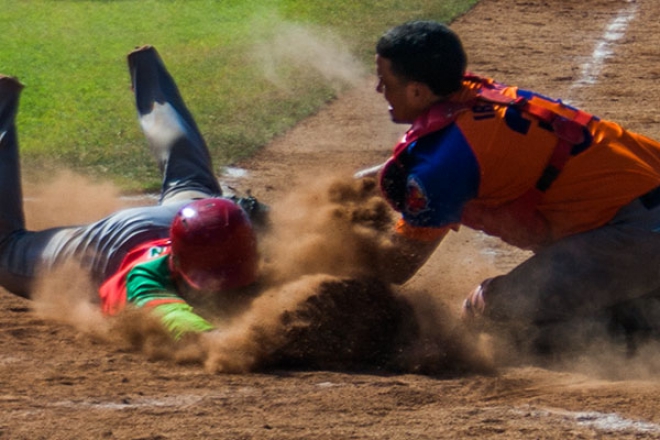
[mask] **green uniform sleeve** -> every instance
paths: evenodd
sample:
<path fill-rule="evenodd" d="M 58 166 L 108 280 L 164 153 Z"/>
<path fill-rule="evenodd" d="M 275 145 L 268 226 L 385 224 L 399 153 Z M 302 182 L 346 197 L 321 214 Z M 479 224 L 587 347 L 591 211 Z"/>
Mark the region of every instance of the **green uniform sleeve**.
<path fill-rule="evenodd" d="M 159 314 L 161 321 L 176 340 L 180 339 L 185 333 L 199 333 L 215 329 L 212 325 L 204 319 L 192 311 L 192 307 L 184 303 L 172 303 L 168 304 L 163 304 L 155 307 L 154 312 Z"/>
<path fill-rule="evenodd" d="M 213 329 L 212 325 L 203 318 L 193 312 L 191 307 L 178 294 L 172 279 L 168 261 L 169 256 L 167 255 L 138 264 L 128 272 L 126 282 L 127 302 L 136 307 L 149 307 L 158 315 L 164 325 L 171 333 L 175 339 L 179 339 L 183 334 L 190 332 L 203 332 Z"/>

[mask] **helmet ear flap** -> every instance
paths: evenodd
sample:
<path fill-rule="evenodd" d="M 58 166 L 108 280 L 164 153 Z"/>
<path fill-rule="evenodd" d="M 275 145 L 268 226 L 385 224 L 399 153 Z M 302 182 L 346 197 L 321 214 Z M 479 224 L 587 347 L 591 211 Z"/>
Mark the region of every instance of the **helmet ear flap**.
<path fill-rule="evenodd" d="M 177 255 L 173 254 L 171 254 L 169 260 L 169 268 L 172 273 L 177 274 L 178 274 L 179 270 L 179 259 Z"/>

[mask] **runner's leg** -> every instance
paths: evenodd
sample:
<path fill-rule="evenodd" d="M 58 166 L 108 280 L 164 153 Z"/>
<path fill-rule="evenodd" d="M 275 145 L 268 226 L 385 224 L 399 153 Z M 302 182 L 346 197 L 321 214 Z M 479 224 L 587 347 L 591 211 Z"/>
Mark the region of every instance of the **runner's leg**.
<path fill-rule="evenodd" d="M 24 86 L 17 80 L 7 76 L 0 76 L 0 241 L 15 231 L 24 229 L 24 218 L 22 196 L 21 178 L 17 137 L 15 123 L 15 118 L 17 113 L 20 93 Z"/>
<path fill-rule="evenodd" d="M 26 231 L 23 212 L 19 150 L 15 123 L 20 93 L 23 87 L 17 79 L 0 75 L 0 285 L 15 294 L 29 298 L 37 270 L 43 265 L 50 266 L 58 257 L 58 253 L 52 251 L 57 247 L 58 238 L 70 234 L 71 230 L 61 228 L 35 232 Z"/>
<path fill-rule="evenodd" d="M 170 203 L 186 199 L 219 196 L 223 193 L 213 172 L 210 155 L 206 144 L 192 116 L 181 97 L 174 80 L 168 72 L 156 49 L 150 46 L 144 46 L 128 54 L 128 62 L 136 103 L 140 125 L 163 174 L 160 204 Z"/>

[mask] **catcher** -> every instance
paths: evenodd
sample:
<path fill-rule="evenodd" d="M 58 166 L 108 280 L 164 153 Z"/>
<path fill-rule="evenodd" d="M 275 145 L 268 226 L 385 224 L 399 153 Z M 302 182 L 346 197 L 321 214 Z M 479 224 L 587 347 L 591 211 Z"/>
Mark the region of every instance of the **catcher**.
<path fill-rule="evenodd" d="M 157 52 L 153 47 L 146 46 L 129 53 L 128 62 L 140 125 L 164 174 L 159 205 L 125 209 L 89 225 L 56 228 L 39 231 L 25 230 L 15 117 L 22 85 L 14 77 L 0 76 L 0 285 L 17 295 L 29 298 L 35 285 L 35 278 L 40 271 L 53 269 L 63 261 L 79 259 L 99 288 L 101 306 L 106 313 L 115 314 L 127 305 L 147 308 L 159 317 L 176 340 L 188 332 L 204 332 L 214 328 L 209 322 L 194 312 L 187 301 L 206 294 L 225 294 L 229 290 L 251 284 L 257 276 L 258 262 L 256 235 L 248 213 L 262 217 L 264 207 L 253 198 L 223 198 L 221 188 L 213 173 L 210 156 L 206 144 Z"/>
<path fill-rule="evenodd" d="M 505 85 L 488 78 L 466 73 L 466 57 L 459 37 L 445 25 L 430 21 L 415 21 L 396 26 L 384 34 L 376 44 L 377 90 L 388 100 L 392 122 L 411 125 L 389 159 L 379 169 L 380 188 L 393 208 L 403 215 L 396 227 L 397 253 L 382 260 L 390 281 L 401 283 L 410 278 L 427 259 L 450 230 L 457 230 L 461 224 L 497 237 L 510 244 L 534 251 L 534 255 L 509 273 L 483 281 L 463 302 L 462 317 L 469 324 L 489 324 L 490 328 L 508 328 L 508 324 L 524 324 L 523 338 L 535 333 L 529 331 L 601 313 L 614 315 L 613 324 L 635 330 L 648 330 L 644 315 L 652 312 L 660 287 L 660 143 L 535 92 Z"/>

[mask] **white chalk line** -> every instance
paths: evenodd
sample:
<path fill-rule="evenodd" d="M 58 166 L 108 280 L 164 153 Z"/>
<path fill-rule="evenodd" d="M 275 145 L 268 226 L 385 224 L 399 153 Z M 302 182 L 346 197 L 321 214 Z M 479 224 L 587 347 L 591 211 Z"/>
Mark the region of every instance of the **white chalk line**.
<path fill-rule="evenodd" d="M 609 432 L 649 434 L 660 434 L 660 424 L 645 421 L 626 418 L 616 413 L 604 413 L 596 411 L 571 411 L 559 408 L 537 407 L 529 406 L 515 407 L 499 406 L 482 408 L 486 413 L 490 410 L 499 411 L 506 410 L 514 416 L 526 419 L 532 418 L 541 421 L 548 419 L 547 423 L 556 423 L 557 418 L 561 422 L 566 424 L 589 428 L 602 432 Z M 102 399 L 64 400 L 45 405 L 41 408 L 35 408 L 22 412 L 26 414 L 32 414 L 45 411 L 49 407 L 83 408 L 87 410 L 116 411 L 145 408 L 181 408 L 199 405 L 206 400 L 229 400 L 233 401 L 260 395 L 259 390 L 254 387 L 246 386 L 230 392 L 216 393 L 205 395 L 188 394 L 164 396 L 159 398 L 135 396 L 107 401 Z M 316 385 L 321 388 L 330 388 L 344 385 L 340 383 L 323 382 Z M 24 396 L 6 396 L 8 400 L 24 399 Z"/>
<path fill-rule="evenodd" d="M 246 386 L 238 389 L 221 393 L 215 393 L 206 395 L 188 394 L 170 395 L 157 398 L 153 397 L 135 396 L 129 396 L 108 401 L 101 399 L 65 400 L 52 403 L 44 406 L 53 407 L 82 408 L 94 410 L 120 410 L 144 408 L 166 408 L 170 407 L 177 408 L 183 408 L 197 405 L 208 400 L 235 400 L 259 396 L 260 392 L 257 388 Z"/>
<path fill-rule="evenodd" d="M 593 85 L 597 83 L 604 64 L 614 53 L 614 47 L 625 36 L 629 23 L 635 19 L 638 11 L 638 4 L 634 2 L 628 2 L 628 6 L 620 10 L 618 14 L 608 24 L 603 35 L 597 42 L 589 61 L 581 65 L 581 77 L 571 85 L 570 89 Z M 580 411 L 576 412 L 559 409 L 544 408 L 535 410 L 527 409 L 528 413 L 539 416 L 558 416 L 576 423 L 577 425 L 591 427 L 600 431 L 624 431 L 642 433 L 660 433 L 660 425 L 644 421 L 628 419 L 614 413 L 604 413 L 593 411 Z"/>
<path fill-rule="evenodd" d="M 604 413 L 596 411 L 571 411 L 558 408 L 535 408 L 530 406 L 509 408 L 508 410 L 518 416 L 540 419 L 549 418 L 559 418 L 562 422 L 583 427 L 591 428 L 603 432 L 660 433 L 660 425 L 642 420 L 629 419 L 615 413 Z M 56 402 L 45 406 L 54 407 L 84 408 L 90 410 L 108 410 L 113 411 L 144 408 L 183 408 L 197 405 L 206 400 L 234 400 L 254 396 L 260 394 L 256 388 L 244 387 L 233 392 L 209 395 L 174 395 L 157 398 L 147 398 L 149 397 L 119 399 L 114 401 L 107 401 L 92 399 L 77 401 L 68 400 Z M 342 385 L 328 382 L 318 384 L 320 388 L 325 388 Z M 504 407 L 490 407 L 483 410 L 500 410 Z"/>
<path fill-rule="evenodd" d="M 558 416 L 564 420 L 578 425 L 592 428 L 601 431 L 613 432 L 660 433 L 660 425 L 646 421 L 629 419 L 615 413 L 603 413 L 595 411 L 570 411 L 561 409 L 549 408 L 517 408 L 513 412 L 528 414 L 539 418 L 544 417 Z"/>
<path fill-rule="evenodd" d="M 602 37 L 598 40 L 589 60 L 581 66 L 581 76 L 570 87 L 570 89 L 596 84 L 604 64 L 614 53 L 614 46 L 625 36 L 629 23 L 635 19 L 638 11 L 638 4 L 635 2 L 629 2 L 627 7 L 621 9 L 615 17 L 608 24 Z"/>

